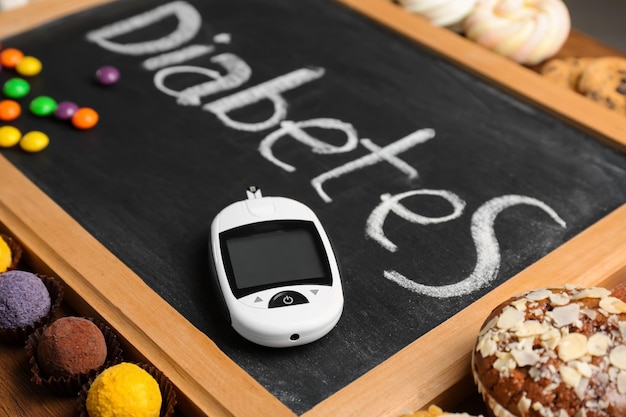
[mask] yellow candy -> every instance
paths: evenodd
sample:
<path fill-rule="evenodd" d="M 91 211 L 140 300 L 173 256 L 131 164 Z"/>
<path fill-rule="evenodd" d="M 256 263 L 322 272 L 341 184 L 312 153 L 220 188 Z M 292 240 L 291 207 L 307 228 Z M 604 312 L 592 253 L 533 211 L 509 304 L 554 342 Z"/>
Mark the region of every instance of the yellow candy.
<path fill-rule="evenodd" d="M 427 410 L 421 410 L 413 412 L 412 414 L 406 415 L 403 417 L 436 417 L 441 415 L 444 414 L 443 410 L 437 406 L 435 405 L 430 405 Z"/>
<path fill-rule="evenodd" d="M 22 136 L 21 132 L 16 128 L 12 126 L 2 126 L 0 129 L 0 147 L 10 147 L 14 146 L 19 143 Z"/>
<path fill-rule="evenodd" d="M 30 56 L 25 56 L 16 66 L 16 71 L 20 74 L 24 76 L 34 76 L 40 73 L 42 69 L 42 64 L 40 60 L 34 57 Z"/>
<path fill-rule="evenodd" d="M 5 240 L 0 237 L 0 273 L 7 271 L 8 267 L 12 264 L 12 255 L 11 250 Z"/>
<path fill-rule="evenodd" d="M 90 417 L 159 417 L 162 399 L 160 390 L 157 382 L 150 374 L 135 364 L 124 362 L 106 369 L 96 377 L 88 392 L 86 400 L 86 409 Z"/>
<path fill-rule="evenodd" d="M 21 148 L 25 151 L 33 153 L 38 152 L 44 149 L 48 146 L 49 142 L 49 137 L 42 132 L 38 131 L 32 131 L 25 134 L 22 138 L 19 144 Z"/>

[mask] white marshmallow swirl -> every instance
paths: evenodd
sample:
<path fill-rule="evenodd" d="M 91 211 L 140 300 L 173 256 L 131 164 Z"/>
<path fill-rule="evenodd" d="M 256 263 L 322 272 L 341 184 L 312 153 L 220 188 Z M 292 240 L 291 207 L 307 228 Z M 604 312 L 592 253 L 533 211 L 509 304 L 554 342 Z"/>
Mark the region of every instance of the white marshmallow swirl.
<path fill-rule="evenodd" d="M 490 49 L 519 63 L 529 65 L 535 65 L 555 55 L 561 48 L 567 39 L 571 26 L 570 16 L 566 4 L 561 0 L 478 0 L 476 6 L 471 14 L 464 22 L 464 32 L 468 38 Z"/>
<path fill-rule="evenodd" d="M 454 30 L 460 29 L 460 25 L 465 18 L 470 14 L 474 7 L 477 0 L 398 0 L 401 6 L 409 12 L 423 16 L 432 23 L 437 26 L 447 27 Z"/>

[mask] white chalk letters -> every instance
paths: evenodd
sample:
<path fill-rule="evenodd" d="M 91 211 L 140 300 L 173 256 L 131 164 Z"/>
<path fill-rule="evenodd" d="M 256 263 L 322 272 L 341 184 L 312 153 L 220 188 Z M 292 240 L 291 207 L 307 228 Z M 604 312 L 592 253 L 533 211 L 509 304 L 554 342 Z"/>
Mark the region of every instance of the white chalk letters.
<path fill-rule="evenodd" d="M 497 215 L 505 209 L 520 204 L 531 205 L 541 209 L 545 212 L 558 224 L 562 227 L 566 226 L 565 221 L 559 217 L 556 212 L 544 203 L 533 198 L 517 195 L 505 195 L 491 200 L 482 205 L 472 216 L 471 227 L 471 233 L 476 250 L 476 263 L 473 271 L 468 277 L 454 284 L 438 286 L 431 286 L 420 284 L 409 279 L 395 270 L 384 271 L 384 277 L 416 293 L 423 294 L 439 298 L 445 298 L 469 294 L 481 289 L 497 278 L 501 260 L 499 244 L 495 235 L 494 224 Z M 367 234 L 381 243 L 381 245 L 391 251 L 395 251 L 397 247 L 386 238 L 382 229 L 382 225 L 388 212 L 392 211 L 407 221 L 423 225 L 455 219 L 461 215 L 465 204 L 460 198 L 447 191 L 420 190 L 406 193 L 391 197 L 387 195 L 383 196 L 383 203 L 373 212 L 368 221 Z M 424 194 L 437 195 L 448 200 L 452 205 L 454 210 L 452 214 L 437 219 L 425 218 L 409 211 L 403 206 L 399 204 L 400 199 L 416 194 Z"/>
<path fill-rule="evenodd" d="M 259 154 L 276 167 L 290 173 L 296 171 L 296 167 L 274 155 L 273 147 L 279 140 L 292 140 L 293 146 L 307 146 L 314 154 L 325 155 L 350 152 L 362 146 L 368 153 L 352 161 L 315 176 L 310 183 L 321 199 L 328 203 L 334 201 L 323 188 L 327 182 L 382 162 L 395 169 L 410 180 L 419 176 L 417 169 L 399 157 L 400 154 L 435 137 L 435 130 L 426 128 L 416 130 L 390 144 L 380 145 L 369 139 L 360 138 L 352 124 L 328 117 L 299 121 L 287 120 L 288 104 L 285 93 L 322 78 L 326 72 L 325 68 L 315 67 L 299 68 L 253 86 L 245 86 L 252 76 L 252 69 L 244 59 L 232 53 L 224 52 L 211 57 L 210 62 L 215 69 L 186 65 L 190 60 L 215 53 L 218 44 L 229 45 L 233 39 L 228 33 L 215 34 L 210 45 L 197 44 L 185 45 L 198 35 L 202 26 L 202 16 L 192 5 L 184 1 L 173 1 L 145 12 L 86 33 L 87 40 L 115 53 L 134 56 L 152 55 L 139 64 L 144 71 L 155 71 L 153 78 L 155 87 L 163 93 L 173 97 L 179 105 L 199 108 L 211 114 L 229 128 L 241 131 L 254 132 L 276 129 L 263 137 L 258 146 Z M 519 204 L 531 205 L 543 210 L 558 224 L 565 228 L 565 222 L 547 205 L 533 198 L 516 195 L 507 195 L 485 202 L 472 216 L 471 231 L 477 255 L 474 271 L 467 277 L 454 284 L 435 286 L 419 284 L 393 269 L 384 271 L 384 277 L 413 292 L 441 298 L 469 294 L 486 286 L 497 277 L 500 265 L 500 250 L 493 226 L 496 217 L 503 210 Z M 451 191 L 420 189 L 394 195 L 382 194 L 380 203 L 371 213 L 366 222 L 365 233 L 385 250 L 395 252 L 399 248 L 384 234 L 384 221 L 391 212 L 409 222 L 423 226 L 452 221 L 463 215 L 466 203 Z M 401 204 L 402 199 L 428 196 L 445 199 L 451 206 L 451 212 L 440 217 L 427 217 L 411 211 Z M 178 20 L 176 28 L 170 33 L 155 39 L 131 43 L 116 42 L 115 39 L 172 17 Z M 232 117 L 236 111 L 265 101 L 271 105 L 272 112 L 265 120 L 257 121 L 236 120 Z M 207 81 L 179 90 L 167 86 L 168 78 L 185 74 L 206 77 Z M 311 135 L 306 129 L 329 130 L 338 131 L 345 136 L 345 143 L 335 146 Z M 212 96 L 240 88 L 244 89 L 210 102 Z"/>

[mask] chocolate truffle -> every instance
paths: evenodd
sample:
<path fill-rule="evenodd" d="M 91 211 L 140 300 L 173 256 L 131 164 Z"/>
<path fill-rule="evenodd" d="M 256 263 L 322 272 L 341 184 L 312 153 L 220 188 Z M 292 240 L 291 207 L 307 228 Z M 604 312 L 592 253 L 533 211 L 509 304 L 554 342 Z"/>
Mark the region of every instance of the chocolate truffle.
<path fill-rule="evenodd" d="M 14 329 L 32 325 L 49 313 L 51 306 L 51 298 L 47 288 L 41 279 L 34 274 L 26 271 L 13 270 L 0 274 L 0 328 L 7 329 Z"/>
<path fill-rule="evenodd" d="M 54 377 L 61 377 L 87 373 L 103 365 L 107 357 L 107 348 L 104 336 L 100 329 L 90 320 L 78 317 L 64 317 L 55 321 L 43 331 L 37 347 L 37 362 L 43 375 Z"/>
<path fill-rule="evenodd" d="M 472 368 L 474 379 L 492 414 L 497 417 L 614 417 L 626 415 L 626 303 L 612 295 L 609 290 L 603 288 L 566 286 L 561 288 L 537 289 L 511 298 L 495 309 L 485 322 L 478 336 L 472 358 Z"/>

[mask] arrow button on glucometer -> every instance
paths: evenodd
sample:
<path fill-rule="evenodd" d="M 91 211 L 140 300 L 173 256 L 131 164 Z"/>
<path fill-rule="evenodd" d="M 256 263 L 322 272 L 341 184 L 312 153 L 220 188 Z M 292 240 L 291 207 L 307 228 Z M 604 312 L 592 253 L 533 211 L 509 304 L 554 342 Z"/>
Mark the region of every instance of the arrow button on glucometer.
<path fill-rule="evenodd" d="M 303 295 L 295 291 L 281 291 L 272 297 L 269 302 L 269 308 L 283 307 L 292 305 L 308 303 L 308 299 Z"/>

